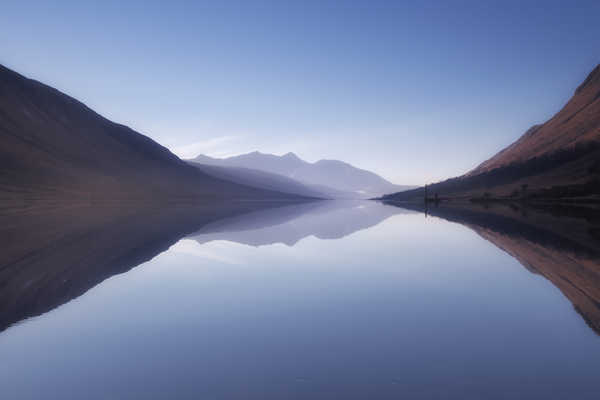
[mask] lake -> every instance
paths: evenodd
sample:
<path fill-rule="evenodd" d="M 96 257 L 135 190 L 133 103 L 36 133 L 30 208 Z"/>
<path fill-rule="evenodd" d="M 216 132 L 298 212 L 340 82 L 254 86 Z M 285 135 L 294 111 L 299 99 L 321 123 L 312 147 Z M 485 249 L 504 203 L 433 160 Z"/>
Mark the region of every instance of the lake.
<path fill-rule="evenodd" d="M 400 399 L 600 399 L 600 360 L 599 243 L 588 237 L 576 214 L 562 220 L 574 229 L 572 235 L 534 210 L 512 209 L 454 211 L 410 209 L 366 201 L 327 201 L 227 212 L 177 213 L 88 213 L 70 210 L 67 216 L 38 216 L 5 224 L 2 238 L 6 244 L 1 272 L 0 388 L 5 399 Z"/>

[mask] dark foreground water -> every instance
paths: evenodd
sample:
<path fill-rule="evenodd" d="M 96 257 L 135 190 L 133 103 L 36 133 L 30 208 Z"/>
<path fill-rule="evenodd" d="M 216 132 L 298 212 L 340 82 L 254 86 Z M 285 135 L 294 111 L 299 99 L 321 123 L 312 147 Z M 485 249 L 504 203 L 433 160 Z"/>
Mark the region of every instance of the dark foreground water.
<path fill-rule="evenodd" d="M 439 217 L 370 202 L 325 203 L 290 206 L 227 217 L 189 228 L 184 237 L 170 226 L 170 235 L 160 237 L 161 223 L 140 218 L 136 232 L 129 221 L 111 230 L 104 225 L 83 233 L 61 236 L 38 249 L 20 268 L 31 271 L 16 279 L 17 269 L 2 274 L 4 332 L 0 332 L 0 397 L 8 399 L 553 399 L 600 399 L 600 338 L 595 330 L 598 306 L 594 279 L 600 270 L 593 247 L 532 237 L 467 221 L 465 226 Z"/>

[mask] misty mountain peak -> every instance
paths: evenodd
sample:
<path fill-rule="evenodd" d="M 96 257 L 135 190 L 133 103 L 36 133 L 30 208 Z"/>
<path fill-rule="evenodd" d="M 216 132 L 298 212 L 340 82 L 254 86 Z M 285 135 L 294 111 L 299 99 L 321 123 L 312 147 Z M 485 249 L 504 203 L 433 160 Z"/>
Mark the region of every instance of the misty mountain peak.
<path fill-rule="evenodd" d="M 300 159 L 296 154 L 292 152 L 289 152 L 285 154 L 281 157 L 284 158 L 289 159 L 300 160 Z"/>
<path fill-rule="evenodd" d="M 202 154 L 200 154 L 198 155 L 192 159 L 192 161 L 199 162 L 214 161 L 215 159 L 209 156 Z"/>
<path fill-rule="evenodd" d="M 250 153 L 223 159 L 202 159 L 202 163 L 215 165 L 246 168 L 284 176 L 319 190 L 323 193 L 333 193 L 332 196 L 343 196 L 368 198 L 408 188 L 401 186 L 395 185 L 372 172 L 355 167 L 343 161 L 327 159 L 323 159 L 313 163 L 305 161 L 292 152 L 285 153 L 282 156 L 255 151 Z"/>

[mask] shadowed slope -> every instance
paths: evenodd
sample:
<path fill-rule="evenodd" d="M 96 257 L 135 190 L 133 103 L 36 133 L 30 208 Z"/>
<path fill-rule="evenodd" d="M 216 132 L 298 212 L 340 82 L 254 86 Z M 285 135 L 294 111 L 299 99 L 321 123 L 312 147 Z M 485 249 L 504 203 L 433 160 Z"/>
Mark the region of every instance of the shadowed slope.
<path fill-rule="evenodd" d="M 578 144 L 583 144 L 589 142 L 600 142 L 600 64 L 588 76 L 584 82 L 576 89 L 574 95 L 561 110 L 548 121 L 540 125 L 536 125 L 531 128 L 515 142 L 470 172 L 469 175 L 478 174 L 484 172 L 516 162 L 522 162 L 558 151 L 572 149 Z"/>

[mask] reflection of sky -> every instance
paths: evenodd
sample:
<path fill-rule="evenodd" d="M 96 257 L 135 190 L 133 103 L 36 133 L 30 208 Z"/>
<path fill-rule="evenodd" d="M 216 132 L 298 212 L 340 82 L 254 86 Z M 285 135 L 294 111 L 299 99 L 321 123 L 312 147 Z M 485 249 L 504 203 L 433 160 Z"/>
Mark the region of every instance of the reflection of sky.
<path fill-rule="evenodd" d="M 360 167 L 374 170 L 397 183 L 414 184 L 462 173 L 509 144 L 533 124 L 546 120 L 559 109 L 598 61 L 600 43 L 600 1 L 580 0 L 575 5 L 560 1 L 484 1 L 436 2 L 406 1 L 359 1 L 239 2 L 225 6 L 223 1 L 109 1 L 95 2 L 67 0 L 57 2 L 3 0 L 0 15 L 1 63 L 67 92 L 108 117 L 132 126 L 186 157 L 201 152 L 219 156 L 258 150 L 280 154 L 292 151 L 312 162 L 322 158 L 345 160 Z"/>
<path fill-rule="evenodd" d="M 291 246 L 279 244 L 256 247 L 216 240 L 200 246 L 188 239 L 128 273 L 110 278 L 79 298 L 44 315 L 12 327 L 0 335 L 0 381 L 6 398 L 36 398 L 56 393 L 74 398 L 231 398 L 290 398 L 290 392 L 304 398 L 333 398 L 366 398 L 375 391 L 377 398 L 398 398 L 398 393 L 412 393 L 411 398 L 431 398 L 432 391 L 457 398 L 500 398 L 511 390 L 527 398 L 549 398 L 564 390 L 577 399 L 582 390 L 596 390 L 600 342 L 560 292 L 544 279 L 527 271 L 515 260 L 463 226 L 417 214 L 395 215 L 378 225 L 334 241 L 308 237 Z"/>

